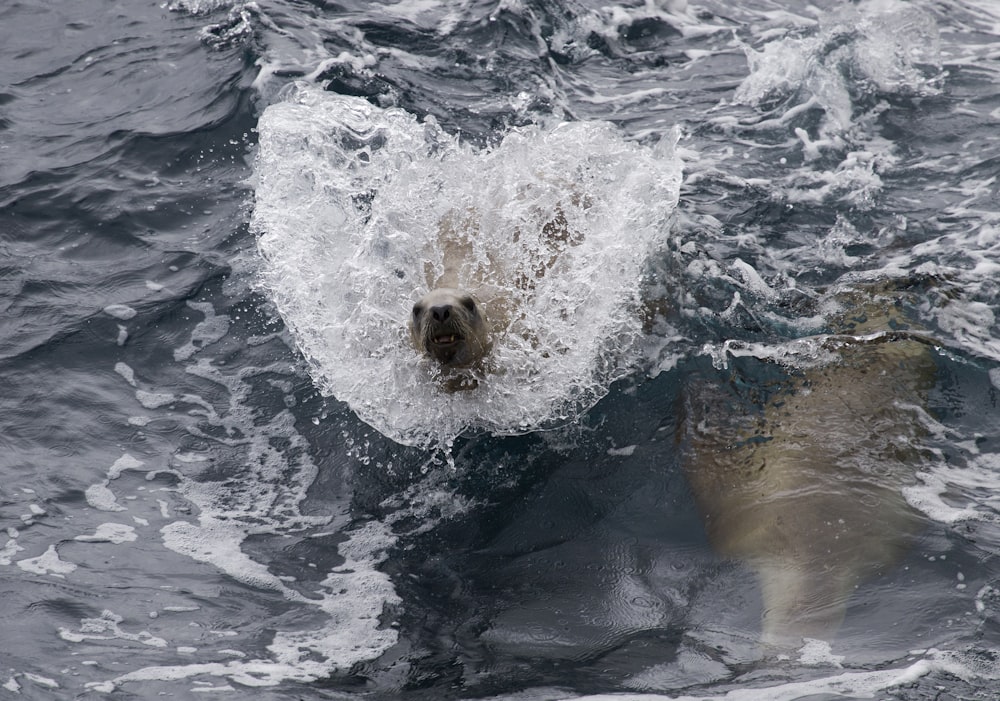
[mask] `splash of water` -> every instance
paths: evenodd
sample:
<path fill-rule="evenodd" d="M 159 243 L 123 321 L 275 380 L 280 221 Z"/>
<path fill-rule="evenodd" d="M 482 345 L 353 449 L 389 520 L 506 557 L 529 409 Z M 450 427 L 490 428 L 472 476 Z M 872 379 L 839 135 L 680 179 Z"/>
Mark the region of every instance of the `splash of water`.
<path fill-rule="evenodd" d="M 422 123 L 401 109 L 380 109 L 361 99 L 330 94 L 300 83 L 261 116 L 254 219 L 262 260 L 261 280 L 292 332 L 321 390 L 349 404 L 359 417 L 398 443 L 441 446 L 470 427 L 505 435 L 535 430 L 569 421 L 604 395 L 612 382 L 630 372 L 638 360 L 637 344 L 643 334 L 639 295 L 647 257 L 664 243 L 678 196 L 681 168 L 670 137 L 651 148 L 624 140 L 611 126 L 601 123 L 571 123 L 514 130 L 497 146 L 480 151 L 443 132 L 431 118 Z M 442 269 L 442 220 L 470 218 L 468 270 L 502 289 L 517 311 L 492 351 L 496 371 L 481 379 L 476 390 L 448 394 L 436 379 L 437 369 L 411 348 L 405 326 L 412 303 L 428 288 L 428 274 Z M 548 221 L 564 215 L 573 241 L 554 252 L 542 231 Z"/>

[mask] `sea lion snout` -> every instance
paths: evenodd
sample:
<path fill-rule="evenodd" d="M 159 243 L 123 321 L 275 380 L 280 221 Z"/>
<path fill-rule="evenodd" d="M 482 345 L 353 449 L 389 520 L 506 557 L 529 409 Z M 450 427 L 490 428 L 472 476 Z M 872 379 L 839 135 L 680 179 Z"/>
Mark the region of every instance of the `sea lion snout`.
<path fill-rule="evenodd" d="M 443 304 L 431 307 L 429 311 L 433 319 L 438 322 L 443 322 L 448 320 L 451 316 L 452 304 Z"/>

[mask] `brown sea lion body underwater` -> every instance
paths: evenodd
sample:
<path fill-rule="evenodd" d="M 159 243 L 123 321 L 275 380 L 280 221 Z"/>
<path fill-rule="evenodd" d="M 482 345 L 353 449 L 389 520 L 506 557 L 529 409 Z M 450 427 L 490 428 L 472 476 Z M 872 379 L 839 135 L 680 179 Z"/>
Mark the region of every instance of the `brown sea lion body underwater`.
<path fill-rule="evenodd" d="M 907 504 L 901 489 L 912 482 L 921 457 L 922 417 L 935 373 L 931 342 L 918 330 L 909 331 L 898 299 L 858 292 L 847 297 L 847 310 L 834 321 L 835 334 L 820 339 L 836 360 L 797 372 L 772 394 L 753 423 L 729 416 L 712 391 L 689 402 L 684 470 L 702 513 L 711 545 L 720 555 L 744 562 L 758 576 L 763 602 L 761 642 L 774 647 L 798 646 L 804 638 L 832 640 L 842 624 L 851 594 L 862 581 L 886 572 L 903 556 L 922 527 L 918 514 Z"/>

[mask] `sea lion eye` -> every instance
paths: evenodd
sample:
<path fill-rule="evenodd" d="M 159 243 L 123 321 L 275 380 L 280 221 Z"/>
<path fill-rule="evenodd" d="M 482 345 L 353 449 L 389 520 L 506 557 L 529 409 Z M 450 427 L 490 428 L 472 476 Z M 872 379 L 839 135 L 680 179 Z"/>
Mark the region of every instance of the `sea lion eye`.
<path fill-rule="evenodd" d="M 472 297 L 466 296 L 461 299 L 461 304 L 470 312 L 476 312 L 476 304 Z"/>
<path fill-rule="evenodd" d="M 420 304 L 416 304 L 413 306 L 412 313 L 414 318 L 418 318 L 422 311 L 422 306 L 421 308 Z"/>

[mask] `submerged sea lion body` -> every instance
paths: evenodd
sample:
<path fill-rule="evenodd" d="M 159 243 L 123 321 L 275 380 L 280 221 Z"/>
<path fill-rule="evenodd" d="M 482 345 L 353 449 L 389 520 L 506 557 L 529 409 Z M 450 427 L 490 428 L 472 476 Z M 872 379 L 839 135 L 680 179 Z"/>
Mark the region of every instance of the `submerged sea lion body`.
<path fill-rule="evenodd" d="M 921 430 L 920 414 L 933 381 L 934 367 L 929 344 L 918 335 L 897 331 L 903 323 L 897 304 L 868 300 L 857 314 L 846 314 L 836 322 L 836 329 L 852 336 L 827 337 L 826 346 L 840 357 L 828 365 L 803 371 L 772 396 L 754 430 L 732 439 L 732 419 L 720 414 L 720 408 L 691 407 L 685 470 L 705 520 L 710 542 L 720 555 L 745 561 L 759 577 L 763 599 L 762 642 L 778 646 L 801 643 L 802 638 L 833 639 L 842 621 L 849 596 L 861 580 L 880 573 L 898 561 L 921 525 L 899 489 L 912 480 Z M 729 431 L 729 441 L 719 440 Z"/>

